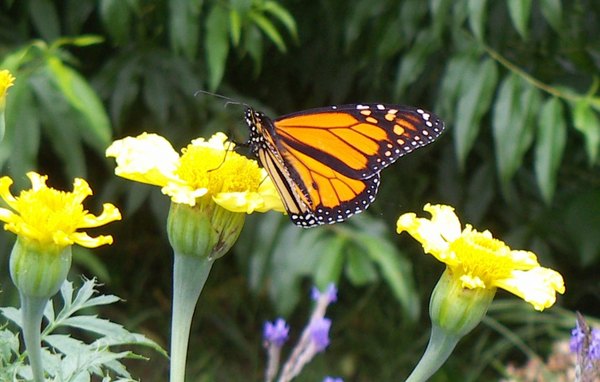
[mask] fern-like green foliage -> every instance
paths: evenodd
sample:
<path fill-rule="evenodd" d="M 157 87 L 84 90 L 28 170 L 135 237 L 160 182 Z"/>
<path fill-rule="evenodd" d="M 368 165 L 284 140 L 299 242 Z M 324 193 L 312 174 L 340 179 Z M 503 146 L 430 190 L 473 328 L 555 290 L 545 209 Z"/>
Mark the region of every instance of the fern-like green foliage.
<path fill-rule="evenodd" d="M 57 313 L 51 301 L 47 306 L 43 315 L 47 321 L 42 334 L 44 368 L 51 382 L 70 382 L 89 381 L 92 375 L 101 377 L 103 381 L 135 381 L 121 361 L 125 359 L 137 359 L 143 362 L 147 359 L 131 350 L 121 350 L 131 346 L 142 346 L 152 349 L 166 357 L 166 352 L 155 342 L 140 334 L 130 332 L 120 325 L 86 312 L 94 311 L 99 307 L 119 302 L 120 298 L 113 295 L 99 295 L 96 289 L 98 285 L 95 279 L 85 280 L 80 288 L 75 290 L 72 282 L 66 281 L 60 289 L 61 307 Z M 10 381 L 22 379 L 28 380 L 32 378 L 31 371 L 26 362 L 26 355 L 20 352 L 21 348 L 17 333 L 12 333 L 6 324 L 0 332 L 0 381 Z M 3 307 L 0 311 L 4 317 L 20 328 L 21 324 L 21 310 L 11 307 Z M 69 333 L 86 332 L 87 340 L 76 338 Z"/>

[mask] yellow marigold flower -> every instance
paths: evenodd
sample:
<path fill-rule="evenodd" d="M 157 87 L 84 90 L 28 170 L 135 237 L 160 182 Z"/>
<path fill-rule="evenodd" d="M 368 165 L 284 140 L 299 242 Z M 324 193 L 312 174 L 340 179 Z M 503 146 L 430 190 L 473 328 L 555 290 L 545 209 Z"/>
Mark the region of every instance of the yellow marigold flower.
<path fill-rule="evenodd" d="M 9 88 L 14 85 L 15 77 L 7 70 L 0 70 L 0 107 L 3 108 L 5 103 L 6 96 L 8 88 Z"/>
<path fill-rule="evenodd" d="M 144 133 L 136 137 L 128 137 L 114 142 L 106 151 L 107 157 L 114 157 L 117 163 L 116 174 L 128 179 L 161 187 L 162 192 L 170 197 L 173 202 L 195 206 L 198 198 L 205 195 L 210 196 L 215 203 L 232 212 L 265 212 L 272 209 L 283 212 L 284 208 L 275 188 L 265 171 L 259 167 L 256 161 L 247 158 L 232 150 L 234 146 L 223 133 L 217 133 L 208 140 L 201 138 L 193 140 L 179 155 L 165 138 L 155 134 Z"/>
<path fill-rule="evenodd" d="M 60 191 L 46 186 L 47 177 L 30 171 L 27 175 L 32 185 L 31 189 L 21 191 L 18 197 L 13 196 L 9 189 L 13 181 L 7 176 L 0 178 L 0 196 L 11 209 L 0 208 L 0 220 L 6 223 L 4 228 L 31 242 L 36 242 L 41 245 L 54 245 L 60 247 L 71 245 L 75 243 L 90 248 L 112 243 L 112 236 L 102 236 L 92 237 L 84 232 L 78 232 L 78 229 L 98 227 L 121 218 L 119 210 L 111 204 L 107 203 L 103 205 L 103 211 L 99 216 L 95 216 L 83 208 L 82 201 L 93 193 L 86 181 L 79 178 L 75 179 L 72 192 Z"/>
<path fill-rule="evenodd" d="M 565 290 L 563 278 L 557 271 L 539 266 L 535 253 L 519 250 L 512 250 L 503 242 L 494 238 L 489 231 L 479 232 L 468 225 L 461 231 L 461 224 L 452 207 L 444 205 L 427 205 L 423 209 L 432 215 L 431 219 L 419 218 L 413 213 L 402 214 L 397 223 L 397 232 L 406 231 L 421 243 L 425 251 L 445 263 L 453 278 L 465 288 L 483 288 L 492 290 L 502 288 L 520 297 L 540 311 L 553 305 L 556 299 L 556 292 L 563 294 Z"/>

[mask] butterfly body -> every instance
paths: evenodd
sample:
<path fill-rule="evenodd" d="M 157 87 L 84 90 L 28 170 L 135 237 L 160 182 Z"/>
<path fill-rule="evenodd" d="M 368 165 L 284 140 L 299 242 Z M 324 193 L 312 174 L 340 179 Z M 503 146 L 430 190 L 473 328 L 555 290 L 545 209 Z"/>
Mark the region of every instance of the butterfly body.
<path fill-rule="evenodd" d="M 355 214 L 363 211 L 373 202 L 380 183 L 380 172 L 400 157 L 435 140 L 443 132 L 444 124 L 437 116 L 422 109 L 398 105 L 378 104 L 350 104 L 312 109 L 298 112 L 271 119 L 261 112 L 247 107 L 245 118 L 250 130 L 249 142 L 251 151 L 255 154 L 272 179 L 283 201 L 291 220 L 299 226 L 306 227 L 340 222 Z"/>

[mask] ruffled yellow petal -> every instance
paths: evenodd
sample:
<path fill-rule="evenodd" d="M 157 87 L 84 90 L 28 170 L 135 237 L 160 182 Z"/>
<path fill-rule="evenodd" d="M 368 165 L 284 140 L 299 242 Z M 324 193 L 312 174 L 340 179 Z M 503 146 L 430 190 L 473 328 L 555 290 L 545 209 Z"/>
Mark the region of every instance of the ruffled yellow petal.
<path fill-rule="evenodd" d="M 83 232 L 77 232 L 70 235 L 73 242 L 81 246 L 91 248 L 95 248 L 104 245 L 109 245 L 113 243 L 113 238 L 109 235 L 100 235 L 96 237 L 90 237 L 87 233 Z"/>
<path fill-rule="evenodd" d="M 115 170 L 116 175 L 131 180 L 139 182 L 163 187 L 170 182 L 179 183 L 184 183 L 175 175 L 179 162 L 179 156 L 168 140 L 156 134 L 143 133 L 136 137 L 128 137 L 115 141 L 106 149 L 106 157 L 114 157 L 117 163 L 117 167 Z"/>
<path fill-rule="evenodd" d="M 400 216 L 397 222 L 397 232 L 400 233 L 406 231 L 418 241 L 420 242 L 423 247 L 425 252 L 433 255 L 441 261 L 445 261 L 447 256 L 451 254 L 448 250 L 448 243 L 442 234 L 441 226 L 435 224 L 430 220 L 422 218 L 418 218 L 415 213 L 407 213 Z"/>
<path fill-rule="evenodd" d="M 181 184 L 174 182 L 169 182 L 166 186 L 162 187 L 161 192 L 166 195 L 170 197 L 173 202 L 182 204 L 186 204 L 190 206 L 195 206 L 197 201 L 196 199 L 205 195 L 209 192 L 207 188 L 193 188 L 185 184 Z"/>
<path fill-rule="evenodd" d="M 113 221 L 121 220 L 121 214 L 119 210 L 113 205 L 109 203 L 105 203 L 103 206 L 103 210 L 101 214 L 97 216 L 88 213 L 82 217 L 82 220 L 79 226 L 81 228 L 92 228 L 101 226 Z"/>
<path fill-rule="evenodd" d="M 15 77 L 7 70 L 0 70 L 0 109 L 4 108 L 5 101 L 8 88 L 9 88 L 14 85 Z"/>
<path fill-rule="evenodd" d="M 231 211 L 243 213 L 264 212 L 273 209 L 284 212 L 284 207 L 274 186 L 264 170 L 259 167 L 256 161 L 242 156 L 233 150 L 235 145 L 227 140 L 227 136 L 220 132 L 215 134 L 209 139 L 197 138 L 182 150 L 181 156 L 176 153 L 168 141 L 158 135 L 145 133 L 135 138 L 130 137 L 114 142 L 107 150 L 107 156 L 115 157 L 117 161 L 116 174 L 131 180 L 160 186 L 163 193 L 171 198 L 172 202 L 195 206 L 201 197 L 210 196 L 214 202 Z"/>
<path fill-rule="evenodd" d="M 424 206 L 423 210 L 429 212 L 432 216 L 430 220 L 437 228 L 441 236 L 448 242 L 455 240 L 461 235 L 461 224 L 455 212 L 453 207 L 445 205 L 433 205 L 428 203 Z"/>
<path fill-rule="evenodd" d="M 47 177 L 30 171 L 27 175 L 32 185 L 31 189 L 22 191 L 17 198 L 8 190 L 13 181 L 6 177 L 0 178 L 0 195 L 11 209 L 0 208 L 0 220 L 5 222 L 4 228 L 18 235 L 41 245 L 54 245 L 60 247 L 67 246 L 79 241 L 80 237 L 88 236 L 76 230 L 83 228 L 97 227 L 122 218 L 119 212 L 112 204 L 105 204 L 103 213 L 96 217 L 84 209 L 82 202 L 93 193 L 87 182 L 82 179 L 75 179 L 72 192 L 59 191 L 46 185 Z M 83 240 L 82 245 L 97 243 L 102 241 L 92 242 L 88 240 Z"/>
<path fill-rule="evenodd" d="M 513 272 L 510 278 L 495 281 L 495 285 L 516 295 L 532 305 L 535 309 L 540 311 L 553 305 L 556 300 L 556 292 L 563 294 L 565 290 L 563 278 L 559 273 L 551 269 L 541 267 L 537 267 L 528 271 L 521 271 L 517 270 Z"/>
<path fill-rule="evenodd" d="M 534 253 L 529 251 L 512 250 L 503 242 L 494 238 L 489 231 L 478 232 L 467 224 L 461 233 L 460 223 L 450 206 L 428 205 L 424 209 L 432 214 L 432 219 L 418 218 L 412 213 L 402 215 L 397 222 L 398 232 L 406 231 L 422 244 L 424 250 L 446 264 L 456 282 L 460 283 L 461 287 L 470 289 L 483 288 L 494 290 L 498 287 L 508 290 L 533 305 L 536 309 L 541 310 L 554 304 L 557 292 L 564 293 L 564 283 L 561 275 L 557 272 L 540 266 Z"/>

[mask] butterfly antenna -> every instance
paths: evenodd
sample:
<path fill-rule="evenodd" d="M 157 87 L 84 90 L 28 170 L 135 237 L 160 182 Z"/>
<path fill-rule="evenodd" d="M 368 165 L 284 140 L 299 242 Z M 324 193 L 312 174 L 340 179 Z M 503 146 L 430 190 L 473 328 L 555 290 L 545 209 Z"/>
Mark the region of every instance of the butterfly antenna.
<path fill-rule="evenodd" d="M 228 146 L 225 150 L 225 154 L 221 162 L 218 166 L 213 169 L 208 170 L 207 172 L 211 172 L 219 169 L 225 162 L 227 158 L 228 153 L 235 150 L 235 143 L 230 141 L 228 142 Z"/>
<path fill-rule="evenodd" d="M 209 95 L 214 97 L 222 99 L 228 101 L 225 103 L 225 107 L 226 107 L 231 104 L 236 105 L 240 105 L 246 107 L 250 107 L 246 103 L 239 101 L 223 95 L 203 90 L 197 90 L 194 94 L 195 97 L 201 94 Z"/>

